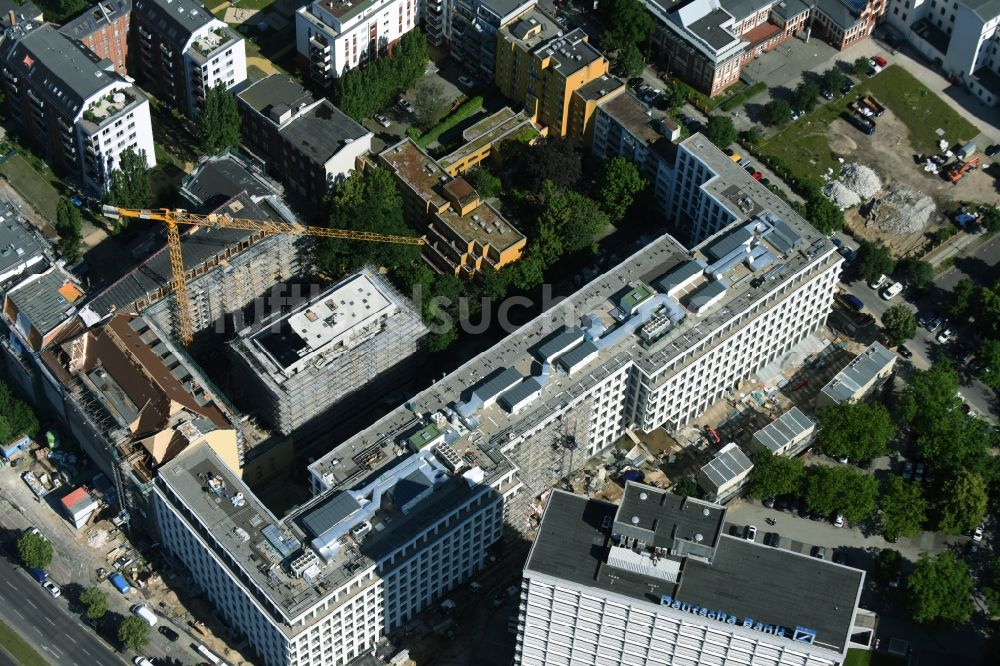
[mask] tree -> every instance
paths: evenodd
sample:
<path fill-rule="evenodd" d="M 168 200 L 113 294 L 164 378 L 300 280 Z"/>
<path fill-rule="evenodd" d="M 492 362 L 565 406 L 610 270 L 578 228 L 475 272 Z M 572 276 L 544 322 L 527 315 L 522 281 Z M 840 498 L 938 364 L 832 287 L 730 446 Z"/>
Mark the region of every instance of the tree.
<path fill-rule="evenodd" d="M 480 197 L 484 198 L 491 198 L 499 195 L 503 188 L 501 179 L 488 168 L 481 164 L 464 175 L 465 177 L 476 190 Z"/>
<path fill-rule="evenodd" d="M 838 92 L 846 83 L 846 77 L 838 67 L 833 67 L 825 71 L 822 77 L 822 82 L 824 90 L 834 93 Z"/>
<path fill-rule="evenodd" d="M 697 484 L 693 477 L 689 476 L 685 476 L 678 480 L 671 490 L 673 494 L 684 497 L 691 496 L 695 496 L 697 492 Z"/>
<path fill-rule="evenodd" d="M 928 262 L 912 257 L 908 257 L 899 261 L 896 266 L 896 272 L 901 276 L 902 280 L 917 290 L 921 290 L 933 282 L 935 275 L 934 267 Z"/>
<path fill-rule="evenodd" d="M 645 41 L 653 28 L 653 21 L 651 16 L 639 0 L 605 0 L 600 4 L 602 17 L 605 27 L 601 37 L 601 46 L 604 51 L 612 51 L 622 48 L 626 45 L 637 45 Z"/>
<path fill-rule="evenodd" d="M 147 208 L 152 200 L 152 195 L 149 178 L 149 168 L 145 151 L 141 150 L 137 152 L 131 147 L 120 153 L 118 167 L 111 173 L 109 193 L 106 198 L 106 202 L 111 205 L 123 208 Z M 113 228 L 114 232 L 120 231 L 124 226 L 126 218 L 122 218 Z"/>
<path fill-rule="evenodd" d="M 807 219 L 813 226 L 824 234 L 828 234 L 841 229 L 844 223 L 843 211 L 823 195 L 812 196 L 807 202 L 805 209 Z"/>
<path fill-rule="evenodd" d="M 51 563 L 53 552 L 52 544 L 37 532 L 33 531 L 26 531 L 19 536 L 16 543 L 18 554 L 22 563 L 28 567 L 43 569 Z"/>
<path fill-rule="evenodd" d="M 737 134 L 732 121 L 728 116 L 715 115 L 709 118 L 704 134 L 714 145 L 724 149 L 736 141 Z"/>
<path fill-rule="evenodd" d="M 645 65 L 642 54 L 638 47 L 635 44 L 629 43 L 621 47 L 618 54 L 617 65 L 618 69 L 623 77 L 629 78 L 636 77 L 642 74 Z"/>
<path fill-rule="evenodd" d="M 980 367 L 978 373 L 978 377 L 987 385 L 995 389 L 1000 388 L 1000 341 L 996 340 L 987 340 L 980 347 L 976 355 L 976 360 Z"/>
<path fill-rule="evenodd" d="M 819 85 L 811 81 L 807 81 L 799 84 L 793 92 L 792 104 L 795 108 L 808 113 L 815 109 L 818 103 L 817 97 L 820 93 Z"/>
<path fill-rule="evenodd" d="M 959 468 L 954 475 L 943 483 L 935 506 L 938 511 L 938 530 L 955 535 L 974 528 L 980 523 L 986 512 L 988 499 L 985 481 L 979 474 Z"/>
<path fill-rule="evenodd" d="M 526 179 L 526 184 L 532 192 L 538 193 L 545 181 L 550 181 L 560 189 L 573 189 L 582 178 L 582 154 L 578 142 L 570 137 L 553 136 L 520 153 L 518 170 Z"/>
<path fill-rule="evenodd" d="M 949 306 L 949 314 L 956 318 L 967 319 L 969 315 L 969 311 L 976 293 L 976 287 L 974 282 L 968 277 L 964 277 L 953 287 L 951 302 Z"/>
<path fill-rule="evenodd" d="M 882 528 L 885 538 L 892 541 L 901 536 L 911 538 L 916 536 L 921 530 L 927 518 L 928 501 L 924 497 L 919 484 L 906 481 L 895 475 L 890 475 L 884 483 L 880 499 Z"/>
<path fill-rule="evenodd" d="M 646 180 L 642 177 L 635 163 L 623 157 L 618 156 L 607 160 L 602 171 L 598 196 L 598 200 L 603 210 L 612 224 L 617 224 L 622 220 L 632 204 L 637 194 L 643 190 L 647 184 Z"/>
<path fill-rule="evenodd" d="M 907 583 L 909 600 L 914 620 L 923 624 L 932 623 L 961 624 L 967 622 L 971 617 L 973 609 L 972 591 L 973 583 L 968 567 L 952 551 L 945 551 L 933 557 L 926 553 L 922 553 L 913 573 L 909 577 Z"/>
<path fill-rule="evenodd" d="M 835 457 L 847 456 L 857 461 L 870 460 L 886 453 L 888 441 L 897 433 L 891 416 L 885 406 L 879 403 L 855 402 L 848 402 L 821 409 L 818 414 L 818 422 L 820 427 L 819 440 L 825 453 Z"/>
<path fill-rule="evenodd" d="M 661 97 L 663 104 L 667 109 L 671 110 L 681 107 L 687 100 L 687 95 L 684 89 L 678 85 L 674 84 L 665 87 Z"/>
<path fill-rule="evenodd" d="M 38 420 L 30 406 L 26 403 L 15 398 L 9 391 L 6 385 L 0 382 L 0 442 L 8 442 L 24 434 L 34 439 L 40 428 Z"/>
<path fill-rule="evenodd" d="M 135 651 L 139 651 L 149 643 L 149 626 L 145 621 L 134 615 L 129 615 L 122 620 L 118 628 L 117 633 L 118 640 L 127 648 Z"/>
<path fill-rule="evenodd" d="M 886 585 L 897 578 L 901 574 L 902 568 L 902 554 L 897 550 L 889 548 L 880 551 L 876 560 L 876 576 L 881 584 Z"/>
<path fill-rule="evenodd" d="M 751 146 L 756 146 L 764 141 L 765 137 L 760 128 L 755 125 L 740 133 L 740 137 L 742 141 Z"/>
<path fill-rule="evenodd" d="M 833 467 L 820 465 L 809 468 L 807 476 L 805 501 L 808 508 L 824 515 L 830 515 L 841 512 L 847 520 L 854 523 L 862 522 L 873 513 L 876 507 L 876 497 L 878 482 L 874 477 L 865 475 L 852 467 Z"/>
<path fill-rule="evenodd" d="M 857 264 L 859 275 L 868 282 L 874 282 L 882 275 L 889 275 L 894 271 L 895 263 L 888 248 L 884 244 L 867 241 L 862 241 L 859 246 Z"/>
<path fill-rule="evenodd" d="M 443 84 L 437 79 L 428 78 L 421 81 L 416 88 L 413 104 L 418 123 L 423 129 L 428 129 L 438 124 L 448 113 L 448 103 L 445 97 Z"/>
<path fill-rule="evenodd" d="M 87 617 L 93 620 L 99 620 L 108 612 L 107 595 L 103 590 L 96 586 L 92 586 L 85 589 L 80 596 L 80 602 L 86 606 L 86 613 Z"/>
<path fill-rule="evenodd" d="M 220 83 L 207 91 L 205 99 L 197 118 L 197 135 L 200 148 L 203 154 L 213 155 L 226 148 L 239 146 L 241 139 L 241 117 L 238 111 L 235 96 L 227 91 L 224 85 Z"/>
<path fill-rule="evenodd" d="M 762 449 L 753 455 L 754 466 L 750 474 L 750 495 L 755 498 L 762 499 L 784 495 L 797 495 L 801 490 L 805 472 L 804 465 L 800 459 L 781 456 L 776 456 L 766 449 Z"/>
<path fill-rule="evenodd" d="M 853 61 L 851 70 L 854 75 L 860 76 L 866 73 L 871 68 L 868 57 L 861 56 Z"/>
<path fill-rule="evenodd" d="M 577 252 L 594 245 L 595 236 L 606 230 L 609 223 L 608 218 L 594 201 L 572 190 L 558 190 L 550 183 L 546 183 L 541 190 L 545 203 L 539 219 L 539 230 L 544 238 L 550 233 L 558 241 L 553 244 L 561 250 L 559 254 Z M 547 262 L 546 267 L 555 261 Z"/>
<path fill-rule="evenodd" d="M 983 216 L 980 223 L 990 233 L 995 233 L 1000 231 L 1000 207 L 990 207 Z"/>
<path fill-rule="evenodd" d="M 79 260 L 81 255 L 81 243 L 82 217 L 78 208 L 72 205 L 64 196 L 58 201 L 55 227 L 60 237 L 58 245 L 59 252 L 66 261 L 71 264 Z"/>
<path fill-rule="evenodd" d="M 881 318 L 884 331 L 888 339 L 889 346 L 896 346 L 914 337 L 916 330 L 916 321 L 914 313 L 910 308 L 902 304 L 898 304 L 886 309 Z"/>
<path fill-rule="evenodd" d="M 423 77 L 429 55 L 427 42 L 423 32 L 418 30 L 411 30 L 402 37 L 389 56 L 380 57 L 363 67 L 345 71 L 341 76 L 334 79 L 331 94 L 332 100 L 342 111 L 356 120 L 367 117 L 393 103 L 399 94 L 414 85 Z"/>
<path fill-rule="evenodd" d="M 791 108 L 789 102 L 783 99 L 773 99 L 764 106 L 763 113 L 763 122 L 768 125 L 773 126 L 782 126 L 788 123 L 791 119 Z"/>
<path fill-rule="evenodd" d="M 974 315 L 978 324 L 979 334 L 990 339 L 1000 339 L 1000 279 L 991 287 L 983 287 L 979 289 L 978 296 L 974 304 Z"/>

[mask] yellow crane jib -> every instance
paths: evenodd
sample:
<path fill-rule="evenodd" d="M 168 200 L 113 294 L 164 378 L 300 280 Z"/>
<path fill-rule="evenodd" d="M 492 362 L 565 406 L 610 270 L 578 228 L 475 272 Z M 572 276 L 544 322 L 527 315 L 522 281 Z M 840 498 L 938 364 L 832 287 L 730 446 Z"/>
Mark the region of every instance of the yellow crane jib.
<path fill-rule="evenodd" d="M 254 220 L 213 213 L 206 215 L 193 214 L 183 209 L 159 209 L 153 210 L 121 208 L 105 204 L 102 208 L 103 215 L 111 219 L 132 218 L 164 222 L 167 227 L 167 242 L 172 274 L 172 285 L 177 305 L 178 328 L 182 344 L 187 347 L 193 339 L 193 326 L 185 279 L 185 272 L 182 255 L 178 224 L 210 228 L 226 228 L 260 232 L 266 234 L 288 233 L 296 235 L 409 245 L 424 245 L 424 238 L 335 229 L 323 227 L 295 225 L 284 222 Z"/>

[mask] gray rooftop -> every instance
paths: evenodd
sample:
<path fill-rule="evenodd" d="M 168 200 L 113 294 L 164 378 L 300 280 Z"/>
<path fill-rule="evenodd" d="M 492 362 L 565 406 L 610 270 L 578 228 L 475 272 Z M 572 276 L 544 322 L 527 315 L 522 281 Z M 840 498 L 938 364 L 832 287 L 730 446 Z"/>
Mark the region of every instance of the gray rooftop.
<path fill-rule="evenodd" d="M 528 399 L 537 394 L 541 391 L 542 386 L 535 378 L 530 378 L 524 380 L 502 394 L 499 398 L 500 403 L 510 412 L 521 402 Z"/>
<path fill-rule="evenodd" d="M 773 453 L 777 453 L 794 440 L 803 436 L 815 427 L 815 423 L 796 407 L 792 408 L 753 435 L 753 439 Z"/>
<path fill-rule="evenodd" d="M 94 5 L 90 6 L 77 16 L 63 24 L 58 30 L 74 39 L 83 40 L 98 30 L 105 27 L 122 16 L 131 12 L 132 6 L 131 0 L 103 0 Z"/>
<path fill-rule="evenodd" d="M 1000 16 L 1000 0 L 965 0 L 960 4 L 963 4 L 975 12 L 982 19 L 987 21 Z"/>
<path fill-rule="evenodd" d="M 593 342 L 585 341 L 583 343 L 572 349 L 559 357 L 557 362 L 564 371 L 567 371 L 593 354 L 599 352 L 598 348 Z"/>
<path fill-rule="evenodd" d="M 317 164 L 324 164 L 347 145 L 369 134 L 368 130 L 342 112 L 325 98 L 319 105 L 281 129 L 281 136 L 297 151 Z"/>
<path fill-rule="evenodd" d="M 727 28 L 721 26 L 732 18 L 725 10 L 715 9 L 688 26 L 691 32 L 715 50 L 719 50 L 740 40 Z"/>
<path fill-rule="evenodd" d="M 623 81 L 613 76 L 607 75 L 602 75 L 578 88 L 574 93 L 583 99 L 589 101 L 602 99 L 625 85 Z"/>
<path fill-rule="evenodd" d="M 7 297 L 16 304 L 20 316 L 24 316 L 37 331 L 43 335 L 48 334 L 61 324 L 80 306 L 83 292 L 74 285 L 72 276 L 60 267 L 54 267 L 49 271 L 25 281 L 9 291 Z M 67 298 L 67 295 L 76 296 L 75 301 Z M 72 286 L 63 289 L 68 282 Z"/>
<path fill-rule="evenodd" d="M 18 2 L 15 0 L 0 0 L 0 25 L 8 28 L 11 24 L 9 19 L 10 12 L 14 12 L 16 21 L 35 20 L 39 21 L 43 20 L 43 12 L 33 2 Z"/>
<path fill-rule="evenodd" d="M 841 652 L 849 640 L 856 606 L 864 576 L 863 572 L 789 551 L 723 535 L 710 565 L 692 557 L 686 559 L 678 584 L 606 565 L 611 529 L 607 525 L 619 511 L 613 504 L 556 490 L 549 497 L 544 515 L 525 567 L 526 577 L 533 572 L 561 578 L 575 584 L 626 596 L 659 607 L 662 595 L 741 617 L 752 617 L 754 621 L 789 628 L 808 627 L 817 631 L 814 646 Z"/>
<path fill-rule="evenodd" d="M 332 496 L 317 507 L 302 516 L 299 521 L 309 536 L 316 537 L 322 534 L 362 507 L 355 498 L 348 493 L 340 493 Z"/>
<path fill-rule="evenodd" d="M 803 0 L 783 0 L 772 7 L 772 11 L 787 21 L 792 18 L 810 10 L 810 6 Z"/>
<path fill-rule="evenodd" d="M 736 444 L 724 446 L 707 464 L 703 466 L 700 473 L 705 475 L 717 489 L 722 486 L 752 469 L 753 465 L 751 461 Z"/>
<path fill-rule="evenodd" d="M 534 4 L 535 0 L 481 0 L 480 5 L 484 8 L 502 19 L 517 11 L 520 8 L 528 6 L 530 4 Z"/>
<path fill-rule="evenodd" d="M 49 245 L 29 222 L 23 218 L 13 204 L 8 201 L 0 201 L 0 276 L 10 272 L 19 272 L 18 267 L 37 262 L 45 257 Z"/>
<path fill-rule="evenodd" d="M 732 15 L 733 18 L 738 22 L 749 17 L 764 8 L 770 5 L 773 0 L 720 0 L 721 6 Z"/>
<path fill-rule="evenodd" d="M 875 342 L 852 361 L 840 372 L 821 390 L 833 403 L 838 404 L 857 397 L 859 392 L 866 388 L 870 383 L 880 375 L 889 371 L 895 363 L 896 355 L 879 343 Z"/>
<path fill-rule="evenodd" d="M 613 531 L 617 533 L 632 530 L 641 530 L 651 533 L 653 538 L 646 541 L 647 546 L 671 549 L 676 539 L 692 542 L 697 541 L 710 548 L 717 545 L 723 526 L 726 512 L 723 507 L 670 493 L 641 484 L 627 482 L 616 516 Z"/>
<path fill-rule="evenodd" d="M 555 334 L 549 337 L 537 347 L 536 354 L 541 361 L 546 362 L 583 340 L 584 336 L 584 331 L 578 326 L 563 327 Z"/>
<path fill-rule="evenodd" d="M 135 0 L 133 14 L 139 16 L 141 20 L 155 28 L 160 36 L 165 38 L 179 49 L 185 46 L 195 32 L 216 19 L 201 3 L 194 0 Z"/>
<path fill-rule="evenodd" d="M 296 81 L 284 75 L 276 73 L 259 80 L 240 92 L 237 96 L 244 104 L 253 109 L 258 113 L 274 121 L 273 115 L 279 115 L 286 111 L 294 112 L 303 105 L 307 106 L 313 104 L 315 100 L 311 93 Z"/>
<path fill-rule="evenodd" d="M 843 31 L 847 31 L 858 23 L 858 13 L 851 8 L 844 0 L 814 0 L 814 7 L 826 16 Z"/>

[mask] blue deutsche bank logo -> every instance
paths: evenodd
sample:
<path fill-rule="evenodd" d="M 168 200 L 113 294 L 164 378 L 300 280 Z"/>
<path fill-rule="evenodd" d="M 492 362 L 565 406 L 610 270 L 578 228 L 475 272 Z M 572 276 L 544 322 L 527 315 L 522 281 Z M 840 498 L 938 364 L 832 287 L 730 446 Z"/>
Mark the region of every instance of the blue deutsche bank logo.
<path fill-rule="evenodd" d="M 797 626 L 794 630 L 793 639 L 795 641 L 809 644 L 813 644 L 816 636 L 816 630 L 804 627 Z"/>

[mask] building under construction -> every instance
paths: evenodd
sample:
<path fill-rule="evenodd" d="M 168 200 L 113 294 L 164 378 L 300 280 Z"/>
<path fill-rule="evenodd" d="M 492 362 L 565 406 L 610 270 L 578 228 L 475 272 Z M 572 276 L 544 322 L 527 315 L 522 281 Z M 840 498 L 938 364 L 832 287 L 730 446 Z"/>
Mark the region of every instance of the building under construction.
<path fill-rule="evenodd" d="M 245 378 L 243 394 L 234 398 L 282 434 L 314 432 L 361 408 L 374 397 L 390 393 L 413 372 L 422 355 L 424 338 L 428 332 L 418 313 L 373 270 L 363 270 L 299 305 L 275 314 L 241 333 L 230 348 L 235 374 Z"/>
<path fill-rule="evenodd" d="M 237 330 L 228 323 L 231 316 L 241 317 L 241 311 L 276 285 L 296 280 L 310 271 L 313 242 L 308 238 L 280 234 L 270 235 L 237 229 L 193 228 L 181 230 L 182 253 L 187 271 L 189 299 L 196 350 L 201 349 L 218 334 Z M 299 220 L 283 201 L 281 187 L 255 170 L 240 156 L 228 153 L 207 158 L 183 181 L 181 192 L 193 212 L 216 213 L 261 221 L 270 220 L 299 224 Z M 162 247 L 90 301 L 88 308 L 98 320 L 117 312 L 143 313 L 169 336 L 176 339 L 179 334 L 176 303 L 172 295 L 170 259 L 166 247 Z"/>

